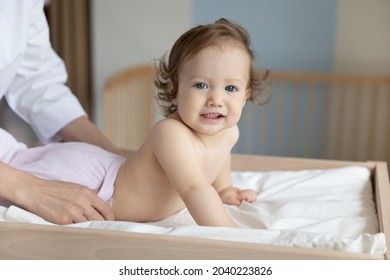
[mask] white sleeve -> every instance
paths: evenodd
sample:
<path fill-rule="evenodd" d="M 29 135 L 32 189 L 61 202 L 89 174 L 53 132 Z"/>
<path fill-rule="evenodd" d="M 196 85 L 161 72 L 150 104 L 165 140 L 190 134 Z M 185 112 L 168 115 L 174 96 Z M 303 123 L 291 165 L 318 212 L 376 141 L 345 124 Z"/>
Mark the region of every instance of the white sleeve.
<path fill-rule="evenodd" d="M 34 131 L 42 142 L 48 142 L 62 128 L 75 119 L 86 114 L 81 105 L 77 99 L 65 84 L 67 77 L 67 73 L 63 62 L 51 47 L 48 25 L 43 10 L 43 1 L 35 1 L 35 4 L 29 13 L 22 13 L 29 18 L 24 22 L 28 25 L 19 31 L 26 32 L 27 39 L 24 53 L 15 77 L 12 82 L 6 94 L 7 101 L 12 109 L 22 118 L 29 123 Z"/>

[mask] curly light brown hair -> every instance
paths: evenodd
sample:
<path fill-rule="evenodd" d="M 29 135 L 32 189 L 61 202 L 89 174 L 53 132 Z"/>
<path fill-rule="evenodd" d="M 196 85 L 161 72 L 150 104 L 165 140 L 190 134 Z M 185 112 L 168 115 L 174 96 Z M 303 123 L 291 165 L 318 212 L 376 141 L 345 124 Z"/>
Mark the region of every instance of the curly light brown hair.
<path fill-rule="evenodd" d="M 254 58 L 254 54 L 250 46 L 250 37 L 248 32 L 241 26 L 226 19 L 222 18 L 212 24 L 200 25 L 193 28 L 184 33 L 174 44 L 170 52 L 168 61 L 165 54 L 161 59 L 157 60 L 157 74 L 155 82 L 157 89 L 157 101 L 164 111 L 164 115 L 167 116 L 176 111 L 177 107 L 173 102 L 177 95 L 179 72 L 183 63 L 204 49 L 211 46 L 218 46 L 228 43 L 235 43 L 242 47 L 248 54 L 251 60 L 249 72 L 249 79 L 247 87 L 249 90 L 248 100 L 258 104 L 263 104 L 267 102 L 269 97 L 264 91 L 264 85 L 269 75 L 269 70 L 264 71 L 260 76 L 256 71 L 253 64 Z M 173 84 L 173 90 L 168 89 L 168 80 Z"/>

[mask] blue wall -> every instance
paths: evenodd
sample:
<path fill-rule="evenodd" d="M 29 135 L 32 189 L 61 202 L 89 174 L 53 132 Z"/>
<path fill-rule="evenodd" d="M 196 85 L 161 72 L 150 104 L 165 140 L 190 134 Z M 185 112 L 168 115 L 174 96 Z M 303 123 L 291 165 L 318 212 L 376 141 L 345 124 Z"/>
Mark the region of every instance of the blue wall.
<path fill-rule="evenodd" d="M 224 17 L 238 22 L 250 31 L 252 42 L 252 47 L 257 53 L 261 64 L 257 65 L 276 70 L 331 71 L 333 63 L 337 12 L 337 0 L 323 0 L 317 1 L 307 0 L 193 0 L 193 21 L 195 25 L 213 22 L 219 18 Z"/>

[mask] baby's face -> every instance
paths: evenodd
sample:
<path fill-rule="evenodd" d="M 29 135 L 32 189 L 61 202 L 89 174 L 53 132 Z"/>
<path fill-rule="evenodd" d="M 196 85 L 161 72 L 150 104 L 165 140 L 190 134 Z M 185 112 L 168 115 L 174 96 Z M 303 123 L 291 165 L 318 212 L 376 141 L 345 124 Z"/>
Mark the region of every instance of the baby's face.
<path fill-rule="evenodd" d="M 249 76 L 250 62 L 249 56 L 243 49 L 238 46 L 231 45 L 226 47 L 208 47 L 204 49 L 183 64 L 179 76 L 179 83 L 176 101 L 177 111 L 183 121 L 190 127 L 199 133 L 208 135 L 212 135 L 222 130 L 233 126 L 237 124 L 241 116 L 243 108 L 247 99 L 247 88 Z"/>

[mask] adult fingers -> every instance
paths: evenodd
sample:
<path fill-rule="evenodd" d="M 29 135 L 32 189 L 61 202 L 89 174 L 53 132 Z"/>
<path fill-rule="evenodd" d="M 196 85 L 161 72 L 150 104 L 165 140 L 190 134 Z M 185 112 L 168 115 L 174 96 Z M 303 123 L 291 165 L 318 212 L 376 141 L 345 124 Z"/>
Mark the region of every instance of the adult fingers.
<path fill-rule="evenodd" d="M 98 220 L 115 220 L 115 217 L 111 207 L 109 204 L 96 195 L 95 199 L 93 201 L 91 206 L 90 213 L 85 213 L 87 214 Z"/>

